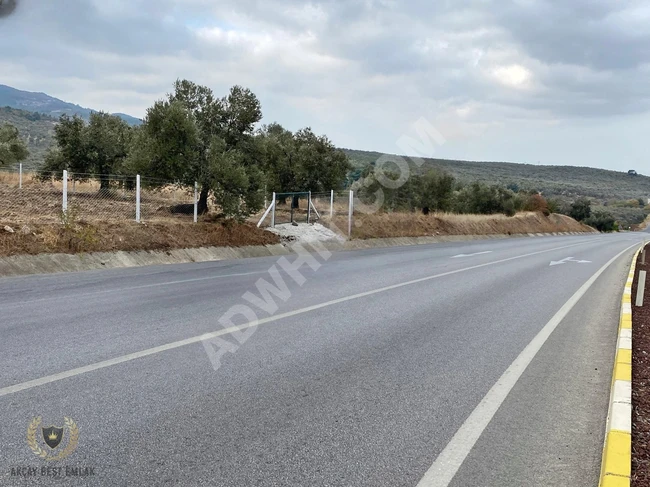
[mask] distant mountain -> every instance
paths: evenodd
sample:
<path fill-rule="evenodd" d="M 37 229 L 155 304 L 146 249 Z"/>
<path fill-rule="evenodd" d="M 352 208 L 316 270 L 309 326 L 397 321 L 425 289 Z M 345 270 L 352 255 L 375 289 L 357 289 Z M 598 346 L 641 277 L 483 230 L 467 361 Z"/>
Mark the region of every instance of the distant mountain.
<path fill-rule="evenodd" d="M 89 119 L 90 115 L 94 110 L 90 109 L 52 97 L 44 93 L 19 90 L 5 85 L 0 84 L 0 107 L 8 107 L 33 112 L 37 112 L 57 118 L 64 114 L 72 116 L 76 114 L 85 119 Z M 140 119 L 121 113 L 115 113 L 121 118 L 131 125 L 138 125 L 142 123 Z"/>

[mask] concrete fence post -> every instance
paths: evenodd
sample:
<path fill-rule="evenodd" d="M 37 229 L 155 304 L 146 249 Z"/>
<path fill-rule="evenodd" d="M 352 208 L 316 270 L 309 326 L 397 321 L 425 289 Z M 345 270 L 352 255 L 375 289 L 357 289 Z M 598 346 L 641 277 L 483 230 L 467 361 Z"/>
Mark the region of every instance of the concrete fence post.
<path fill-rule="evenodd" d="M 277 193 L 273 192 L 272 197 L 273 198 L 272 205 L 272 226 L 274 229 L 275 225 L 275 216 L 276 198 L 276 194 Z"/>
<path fill-rule="evenodd" d="M 62 207 L 62 211 L 66 214 L 68 207 L 68 172 L 67 170 L 63 170 L 63 186 Z"/>
<path fill-rule="evenodd" d="M 19 165 L 19 189 L 22 189 L 23 175 L 23 166 L 21 162 Z"/>
<path fill-rule="evenodd" d="M 308 216 L 307 221 L 308 225 L 310 223 L 311 215 L 311 191 L 309 191 L 308 198 Z"/>
<path fill-rule="evenodd" d="M 198 223 L 198 182 L 195 181 L 194 190 L 194 214 L 193 219 L 194 223 Z"/>
<path fill-rule="evenodd" d="M 330 201 L 330 219 L 331 221 L 333 217 L 333 213 L 334 195 L 334 190 L 331 190 Z"/>
<path fill-rule="evenodd" d="M 348 226 L 348 236 L 351 237 L 352 226 L 353 212 L 354 201 L 353 192 L 354 191 L 350 190 L 349 197 L 349 205 Z"/>
<path fill-rule="evenodd" d="M 136 222 L 140 223 L 141 221 L 141 180 L 140 175 L 136 175 Z"/>

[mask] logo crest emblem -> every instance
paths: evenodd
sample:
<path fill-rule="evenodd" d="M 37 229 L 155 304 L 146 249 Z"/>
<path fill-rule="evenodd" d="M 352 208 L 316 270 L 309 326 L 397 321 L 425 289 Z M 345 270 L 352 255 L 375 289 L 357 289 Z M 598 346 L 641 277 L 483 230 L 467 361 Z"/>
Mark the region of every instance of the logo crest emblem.
<path fill-rule="evenodd" d="M 29 425 L 27 432 L 27 443 L 34 454 L 45 460 L 54 461 L 65 458 L 74 452 L 77 448 L 79 435 L 79 429 L 75 422 L 70 418 L 64 418 L 64 426 L 60 428 L 55 426 L 41 427 L 42 441 L 39 440 L 37 433 L 42 422 L 42 417 L 35 417 Z"/>
<path fill-rule="evenodd" d="M 42 428 L 43 437 L 46 444 L 52 449 L 57 448 L 61 442 L 63 438 L 64 428 L 58 428 L 54 426 L 51 426 L 47 428 Z"/>

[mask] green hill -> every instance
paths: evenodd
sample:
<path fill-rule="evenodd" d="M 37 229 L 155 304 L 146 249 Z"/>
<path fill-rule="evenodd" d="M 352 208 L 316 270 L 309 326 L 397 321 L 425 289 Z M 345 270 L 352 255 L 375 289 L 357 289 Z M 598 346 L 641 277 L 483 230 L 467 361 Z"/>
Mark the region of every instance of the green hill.
<path fill-rule="evenodd" d="M 52 141 L 55 126 L 57 119 L 51 116 L 7 107 L 0 107 L 0 125 L 6 123 L 10 123 L 18 129 L 20 134 L 26 141 L 30 154 L 27 160 L 24 161 L 23 166 L 26 170 L 35 169 L 41 164 L 44 159 L 46 152 Z"/>
<path fill-rule="evenodd" d="M 411 162 L 411 169 L 416 172 L 425 172 L 431 168 L 442 169 L 454 175 L 457 179 L 468 182 L 477 181 L 493 184 L 516 187 L 520 189 L 541 191 L 545 196 L 572 199 L 578 196 L 585 196 L 599 201 L 603 203 L 614 200 L 622 200 L 643 198 L 646 202 L 650 195 L 650 177 L 639 175 L 632 176 L 627 173 L 586 167 L 564 166 L 551 166 L 498 162 L 479 162 L 436 159 L 424 159 L 424 164 L 419 168 Z M 357 173 L 378 160 L 383 154 L 376 152 L 372 152 L 344 149 Z M 390 169 L 390 163 L 385 168 Z"/>

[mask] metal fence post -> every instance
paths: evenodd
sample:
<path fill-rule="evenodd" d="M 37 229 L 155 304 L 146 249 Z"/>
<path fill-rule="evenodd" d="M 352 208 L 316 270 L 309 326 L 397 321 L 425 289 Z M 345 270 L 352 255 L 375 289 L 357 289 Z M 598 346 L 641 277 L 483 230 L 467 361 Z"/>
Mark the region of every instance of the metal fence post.
<path fill-rule="evenodd" d="M 334 195 L 334 190 L 331 190 L 330 205 L 330 221 L 333 217 L 333 213 Z"/>
<path fill-rule="evenodd" d="M 353 212 L 353 207 L 354 203 L 353 196 L 353 192 L 354 191 L 350 190 L 349 197 L 349 205 L 348 226 L 348 236 L 351 237 L 352 224 Z"/>
<path fill-rule="evenodd" d="M 195 181 L 194 190 L 194 223 L 197 223 L 198 219 L 198 182 Z"/>
<path fill-rule="evenodd" d="M 65 214 L 67 212 L 68 204 L 67 192 L 68 188 L 68 172 L 67 170 L 63 170 L 63 193 L 62 206 L 62 210 Z"/>
<path fill-rule="evenodd" d="M 311 191 L 309 191 L 308 198 L 308 217 L 307 221 L 308 225 L 310 223 L 311 211 Z"/>
<path fill-rule="evenodd" d="M 272 197 L 273 197 L 272 206 L 272 226 L 274 229 L 275 225 L 275 214 L 276 198 L 276 194 L 274 191 Z"/>
<path fill-rule="evenodd" d="M 136 222 L 140 223 L 141 219 L 141 182 L 140 175 L 136 175 Z"/>
<path fill-rule="evenodd" d="M 22 189 L 23 175 L 23 166 L 21 162 L 19 165 L 19 189 Z"/>

